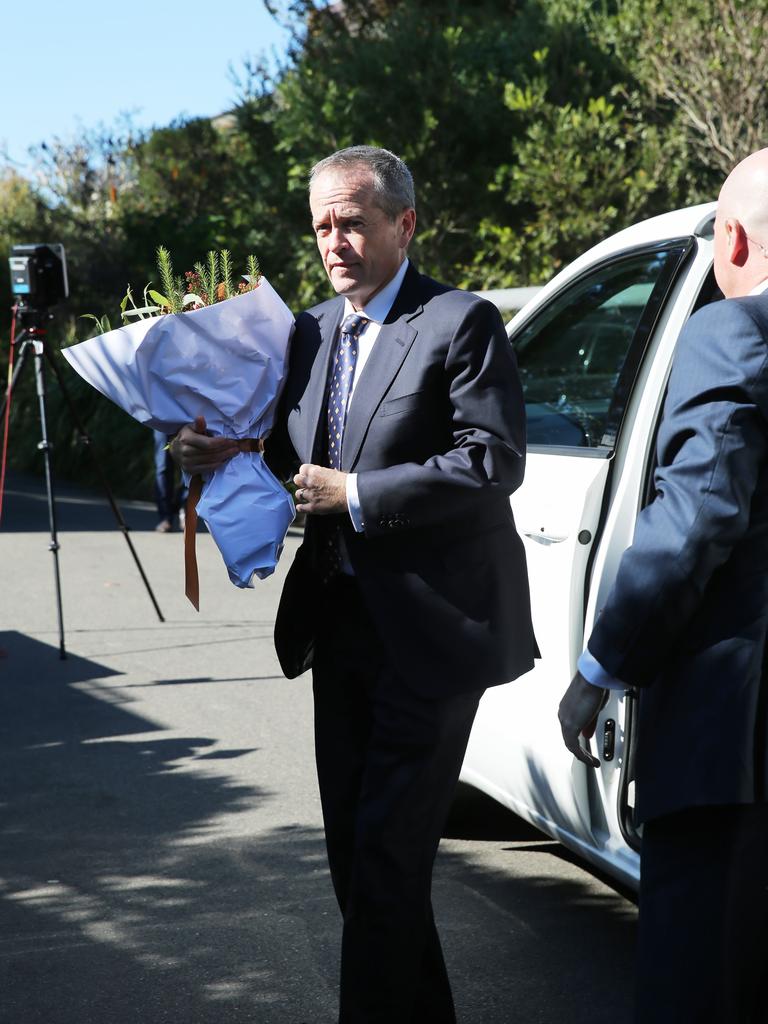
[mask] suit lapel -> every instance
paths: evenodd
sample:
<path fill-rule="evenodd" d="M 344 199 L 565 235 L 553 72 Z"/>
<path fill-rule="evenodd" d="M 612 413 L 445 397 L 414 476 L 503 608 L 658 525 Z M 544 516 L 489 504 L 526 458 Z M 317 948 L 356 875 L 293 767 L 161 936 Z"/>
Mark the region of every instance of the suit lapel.
<path fill-rule="evenodd" d="M 413 321 L 422 313 L 419 284 L 419 276 L 411 264 L 408 269 L 402 286 L 388 317 L 381 329 L 355 388 L 349 408 L 344 434 L 342 453 L 342 468 L 345 472 L 353 469 L 371 422 L 377 412 L 381 402 L 392 383 L 418 333 Z"/>
<path fill-rule="evenodd" d="M 359 382 L 355 388 L 350 405 L 344 432 L 342 454 L 342 469 L 348 471 L 354 466 L 370 424 L 383 398 L 395 377 L 417 334 L 415 328 L 404 320 L 396 324 L 382 326 L 371 353 L 363 369 Z"/>
<path fill-rule="evenodd" d="M 304 399 L 305 413 L 301 418 L 304 425 L 303 451 L 299 454 L 303 461 L 312 462 L 317 456 L 316 445 L 318 434 L 322 427 L 326 411 L 325 404 L 326 389 L 335 340 L 339 331 L 344 305 L 342 298 L 337 303 L 318 318 L 321 342 L 313 364 L 313 369 Z"/>

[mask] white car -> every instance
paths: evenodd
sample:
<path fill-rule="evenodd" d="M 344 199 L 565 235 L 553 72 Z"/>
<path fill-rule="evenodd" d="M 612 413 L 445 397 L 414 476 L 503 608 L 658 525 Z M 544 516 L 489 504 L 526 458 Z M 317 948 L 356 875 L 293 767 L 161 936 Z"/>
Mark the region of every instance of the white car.
<path fill-rule="evenodd" d="M 639 879 L 639 837 L 633 823 L 633 734 L 636 698 L 614 691 L 600 715 L 591 748 L 602 764 L 596 771 L 574 759 L 563 744 L 556 710 L 600 608 L 607 597 L 623 550 L 631 543 L 636 515 L 648 499 L 653 471 L 655 440 L 675 345 L 685 321 L 696 308 L 720 296 L 712 272 L 715 204 L 705 204 L 656 217 L 620 232 L 595 246 L 556 276 L 509 322 L 508 333 L 517 351 L 528 414 L 528 452 L 525 482 L 510 499 L 528 560 L 535 631 L 542 655 L 531 672 L 511 683 L 489 689 L 483 697 L 460 776 L 622 882 L 636 887 Z"/>

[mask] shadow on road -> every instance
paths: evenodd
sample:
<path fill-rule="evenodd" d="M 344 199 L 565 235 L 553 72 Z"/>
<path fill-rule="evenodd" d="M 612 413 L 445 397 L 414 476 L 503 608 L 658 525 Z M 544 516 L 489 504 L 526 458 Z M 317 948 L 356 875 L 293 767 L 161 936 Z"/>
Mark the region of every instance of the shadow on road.
<path fill-rule="evenodd" d="M 118 1024 L 137 1021 L 212 1024 L 293 1019 L 295 1012 L 317 1014 L 334 969 L 335 942 L 315 934 L 337 926 L 325 865 L 323 841 L 317 830 L 285 827 L 257 841 L 217 836 L 216 819 L 270 797 L 256 786 L 236 785 L 194 763 L 240 757 L 251 750 L 209 750 L 214 741 L 204 735 L 164 738 L 159 726 L 133 713 L 130 699 L 109 701 L 106 690 L 88 692 L 92 680 L 115 674 L 93 661 L 75 657 L 60 663 L 53 648 L 16 633 L 2 633 L 0 669 L 0 988 L 3 1019 L 16 1024 Z"/>
<path fill-rule="evenodd" d="M 328 877 L 321 830 L 289 823 L 247 836 L 221 826 L 238 812 L 273 798 L 265 788 L 230 781 L 219 766 L 252 752 L 252 748 L 218 749 L 206 734 L 168 737 L 160 725 L 136 714 L 131 697 L 94 683 L 114 673 L 96 661 L 74 657 L 59 663 L 54 648 L 17 633 L 0 633 L 0 960 L 2 1019 L 17 1024 L 224 1024 L 331 1024 L 335 1013 L 339 920 Z M 512 814 L 460 791 L 446 832 L 453 838 L 437 859 L 435 903 L 463 1024 L 553 1024 L 627 1020 L 634 919 L 622 898 L 575 869 L 564 876 L 536 869 L 537 859 L 561 849 Z"/>
<path fill-rule="evenodd" d="M 449 969 L 462 975 L 455 992 L 460 1021 L 470 1022 L 539 1022 L 543 1024 L 593 1024 L 597 1020 L 623 1024 L 631 1019 L 636 912 L 628 893 L 556 842 L 476 789 L 460 784 L 444 835 L 454 841 L 442 847 L 438 863 L 435 901 L 443 928 Z M 461 915 L 456 914 L 455 887 L 462 888 Z M 551 857 L 564 866 L 553 872 Z"/>
<path fill-rule="evenodd" d="M 2 520 L 0 530 L 4 533 L 49 531 L 47 496 L 44 478 L 25 474 L 9 473 L 6 481 Z M 90 491 L 59 480 L 54 480 L 54 491 L 58 531 L 63 532 L 120 530 L 104 492 Z M 144 531 L 154 530 L 158 520 L 156 509 L 151 503 L 120 500 L 115 500 L 127 525 L 131 530 Z"/>
<path fill-rule="evenodd" d="M 465 783 L 459 782 L 443 833 L 444 838 L 475 840 L 522 841 L 549 841 L 549 837 L 508 810 L 497 801 Z"/>

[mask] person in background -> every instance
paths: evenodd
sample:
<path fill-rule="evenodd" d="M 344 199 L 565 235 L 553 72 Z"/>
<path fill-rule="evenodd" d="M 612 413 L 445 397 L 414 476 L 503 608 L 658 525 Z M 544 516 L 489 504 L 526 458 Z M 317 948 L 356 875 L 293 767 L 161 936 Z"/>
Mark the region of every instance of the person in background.
<path fill-rule="evenodd" d="M 155 476 L 155 498 L 158 515 L 158 522 L 154 531 L 161 533 L 170 533 L 177 527 L 184 528 L 184 506 L 187 490 L 183 482 L 176 483 L 176 466 L 169 447 L 169 438 L 165 433 L 153 430 Z"/>
<path fill-rule="evenodd" d="M 725 300 L 702 307 L 687 323 L 678 342 L 659 434 L 654 499 L 638 516 L 633 543 L 623 556 L 612 591 L 600 613 L 559 712 L 564 741 L 578 759 L 596 768 L 600 762 L 580 746 L 580 734 L 591 735 L 607 687 L 636 687 L 641 695 L 636 772 L 636 816 L 643 823 L 636 1007 L 637 1024 L 757 1024 L 768 1020 L 764 990 L 768 948 L 768 681 L 766 671 L 768 628 L 768 148 L 739 162 L 721 188 L 714 228 L 714 273 Z"/>

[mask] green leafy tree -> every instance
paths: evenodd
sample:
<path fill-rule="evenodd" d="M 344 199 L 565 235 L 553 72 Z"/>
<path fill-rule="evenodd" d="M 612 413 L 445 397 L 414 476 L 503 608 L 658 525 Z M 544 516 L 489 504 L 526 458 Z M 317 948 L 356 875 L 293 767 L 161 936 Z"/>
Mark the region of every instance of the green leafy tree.
<path fill-rule="evenodd" d="M 355 0 L 338 9 L 302 4 L 305 30 L 290 67 L 285 70 L 275 92 L 279 113 L 275 126 L 279 147 L 290 155 L 289 188 L 301 196 L 297 226 L 304 238 L 300 300 L 308 303 L 328 292 L 308 231 L 305 180 L 313 163 L 338 147 L 364 142 L 392 149 L 409 163 L 417 183 L 419 227 L 413 253 L 424 269 L 443 277 L 456 279 L 456 268 L 471 264 L 476 251 L 476 226 L 483 214 L 490 215 L 498 200 L 487 187 L 505 154 L 513 120 L 504 104 L 504 70 L 513 66 L 522 46 L 511 17 L 515 4 L 477 3 L 470 8 L 458 2 L 363 2 Z"/>
<path fill-rule="evenodd" d="M 37 233 L 45 220 L 46 208 L 30 181 L 16 172 L 11 167 L 0 168 L 0 257 L 2 269 L 0 279 L 0 339 L 8 338 L 11 300 L 10 276 L 6 273 L 6 260 L 13 245 L 38 241 L 42 238 Z"/>
<path fill-rule="evenodd" d="M 768 49 L 765 44 L 768 27 L 768 0 L 673 0 L 629 0 L 621 4 L 608 29 L 617 53 L 643 87 L 646 109 L 662 108 L 671 119 L 673 132 L 687 145 L 690 161 L 700 179 L 705 179 L 711 188 L 728 174 L 736 162 L 768 143 Z"/>
<path fill-rule="evenodd" d="M 554 103 L 549 97 L 546 77 L 543 73 L 522 86 L 507 82 L 505 103 L 525 120 L 525 130 L 514 140 L 511 163 L 498 166 L 494 183 L 506 202 L 501 216 L 481 222 L 480 231 L 483 239 L 481 265 L 490 284 L 505 284 L 512 273 L 518 284 L 545 282 L 574 256 L 602 238 L 633 221 L 668 208 L 669 190 L 660 156 L 662 142 L 657 127 L 640 124 L 622 86 L 614 86 L 607 95 L 588 96 L 579 102 Z M 534 56 L 543 63 L 547 53 L 538 51 Z"/>
<path fill-rule="evenodd" d="M 41 235 L 28 241 L 55 241 L 63 244 L 66 251 L 71 299 L 58 316 L 53 330 L 58 341 L 70 336 L 80 314 L 93 310 L 106 311 L 104 304 L 120 293 L 124 282 L 129 243 L 123 223 L 121 202 L 132 180 L 132 150 L 142 136 L 127 125 L 118 125 L 113 129 L 85 130 L 70 141 L 55 138 L 35 148 L 35 191 L 41 205 L 38 227 Z"/>
<path fill-rule="evenodd" d="M 529 0 L 523 4 L 489 0 L 468 5 L 449 0 L 352 0 L 332 6 L 302 0 L 270 8 L 294 26 L 294 48 L 275 90 L 275 134 L 280 148 L 289 155 L 288 190 L 298 192 L 305 204 L 305 183 L 311 164 L 334 149 L 359 142 L 386 146 L 406 158 L 417 182 L 419 225 L 412 252 L 424 270 L 467 288 L 543 281 L 585 247 L 611 231 L 672 205 L 685 182 L 686 147 L 672 112 L 656 103 L 628 66 L 625 56 L 631 25 L 614 10 L 581 0 Z M 296 261 L 301 270 L 299 304 L 309 303 L 328 290 L 307 235 Z M 292 202 L 288 230 L 305 231 L 306 205 L 296 207 L 301 217 L 293 223 Z"/>
<path fill-rule="evenodd" d="M 766 49 L 763 44 L 768 0 L 622 0 L 621 4 L 588 0 L 376 0 L 267 0 L 267 6 L 293 30 L 288 53 L 276 71 L 249 61 L 236 81 L 233 108 L 216 119 L 186 119 L 150 132 L 136 132 L 125 120 L 112 129 L 87 130 L 71 141 L 51 140 L 37 150 L 34 180 L 0 169 L 0 242 L 54 240 L 67 248 L 72 298 L 54 326 L 57 343 L 86 335 L 89 325 L 78 317 L 87 312 L 117 318 L 119 298 L 130 283 L 139 296 L 146 284 L 159 285 L 154 252 L 160 243 L 172 251 L 177 271 L 188 270 L 210 250 L 230 250 L 235 269 L 256 252 L 266 275 L 295 310 L 331 294 L 310 229 L 306 182 L 312 164 L 337 148 L 362 142 L 386 147 L 405 157 L 416 178 L 419 224 L 412 255 L 424 271 L 465 287 L 521 285 L 545 280 L 593 242 L 637 219 L 715 195 L 724 172 L 737 159 L 766 142 Z M 88 413 L 129 494 L 151 477 L 150 447 L 128 470 L 127 452 L 141 449 L 142 429 L 77 382 L 77 402 Z M 57 457 L 67 474 L 84 474 L 80 448 L 62 407 Z M 18 402 L 16 435 L 30 438 L 26 461 L 37 459 L 33 403 Z M 7 278 L 0 281 L 0 300 L 10 303 Z"/>
<path fill-rule="evenodd" d="M 155 251 L 160 243 L 171 249 L 178 268 L 190 268 L 206 251 L 231 246 L 231 209 L 236 200 L 232 188 L 233 164 L 225 131 L 207 118 L 176 122 L 168 127 L 155 130 L 131 150 L 132 173 L 130 187 L 120 203 L 121 226 L 130 241 L 132 260 L 146 275 L 156 278 Z"/>
<path fill-rule="evenodd" d="M 512 79 L 505 84 L 505 103 L 519 118 L 510 140 L 509 160 L 497 166 L 494 184 L 505 204 L 480 224 L 481 244 L 477 262 L 489 285 L 541 283 L 581 252 L 610 233 L 633 222 L 684 204 L 713 198 L 718 174 L 695 152 L 673 106 L 661 102 L 640 73 L 648 71 L 631 55 L 652 42 L 661 13 L 651 18 L 649 2 L 637 0 L 646 12 L 642 19 L 631 14 L 633 0 L 613 8 L 577 0 L 555 0 L 550 4 L 528 5 L 526 18 L 537 6 L 542 19 L 536 31 L 541 44 L 531 52 L 532 63 L 521 63 Z"/>

